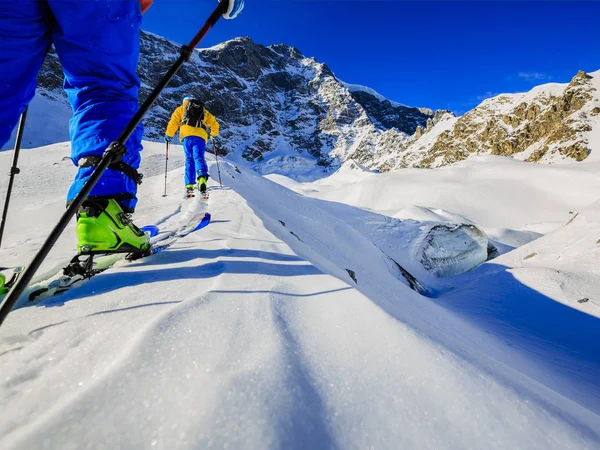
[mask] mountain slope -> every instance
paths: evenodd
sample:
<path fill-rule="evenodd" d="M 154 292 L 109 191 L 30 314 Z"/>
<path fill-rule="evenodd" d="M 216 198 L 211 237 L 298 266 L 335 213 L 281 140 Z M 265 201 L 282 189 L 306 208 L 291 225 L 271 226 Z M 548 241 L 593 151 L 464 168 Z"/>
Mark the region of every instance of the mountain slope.
<path fill-rule="evenodd" d="M 441 448 L 598 448 L 600 415 L 598 318 L 555 302 L 552 292 L 540 293 L 536 280 L 528 286 L 509 274 L 511 252 L 464 275 L 437 280 L 438 297 L 426 298 L 411 290 L 385 254 L 379 237 L 385 237 L 409 258 L 408 220 L 387 231 L 381 224 L 348 220 L 350 214 L 372 219 L 366 211 L 296 193 L 223 160 L 221 170 L 227 188 L 212 190 L 209 208 L 214 218 L 210 226 L 148 260 L 112 269 L 63 296 L 12 312 L 0 331 L 0 408 L 11 413 L 0 415 L 0 448 L 66 448 L 99 443 L 112 448 L 193 448 L 214 446 L 233 448 Z M 25 151 L 28 163 L 23 180 L 50 166 L 46 191 L 37 193 L 33 184 L 19 183 L 8 231 L 10 245 L 0 249 L 1 261 L 24 261 L 50 228 L 62 205 L 65 186 L 74 169 L 60 160 L 68 145 Z M 167 197 L 163 197 L 162 145 L 146 143 L 146 179 L 140 190 L 139 223 L 164 223 L 182 214 L 182 150 L 173 145 Z M 534 205 L 540 188 L 548 199 L 556 176 L 567 170 L 581 174 L 576 184 L 590 195 L 600 187 L 584 166 L 564 168 L 529 165 L 497 158 L 498 178 L 545 172 L 536 185 L 523 190 L 520 200 Z M 470 207 L 472 219 L 484 217 L 488 207 L 473 190 L 463 196 L 464 211 L 455 194 L 436 205 L 424 203 L 405 210 L 455 220 Z M 566 238 L 548 234 L 555 248 L 572 249 L 566 264 L 594 254 L 577 236 L 596 233 L 594 207 L 561 230 L 581 247 L 569 245 Z M 395 173 L 339 173 L 335 188 L 346 178 L 345 194 L 358 198 L 393 196 L 391 190 L 372 191 L 369 180 L 382 187 Z M 430 183 L 413 183 L 434 199 L 442 180 L 462 179 L 471 168 L 465 167 L 428 171 Z M 517 212 L 511 221 L 540 222 L 558 219 L 565 197 L 550 210 Z M 64 260 L 75 248 L 71 228 L 50 255 L 48 266 Z M 304 185 L 290 181 L 297 188 L 326 198 L 332 190 L 324 181 Z M 500 227 L 511 209 L 488 216 L 487 227 Z M 489 198 L 503 195 L 503 182 L 490 185 Z M 577 208 L 586 200 L 575 195 L 567 202 Z M 0 155 L 0 162 L 9 161 L 9 152 Z M 564 319 L 544 324 L 546 317 Z"/>
<path fill-rule="evenodd" d="M 508 156 L 525 161 L 546 163 L 583 161 L 592 153 L 592 159 L 597 160 L 596 153 L 600 153 L 597 136 L 600 131 L 600 70 L 589 74 L 579 71 L 568 84 L 551 83 L 539 86 L 524 94 L 503 94 L 486 100 L 477 107 L 458 118 L 447 115 L 438 117 L 435 124 L 432 120 L 425 129 L 419 128 L 411 138 L 394 147 L 374 163 L 369 156 L 359 156 L 357 160 L 382 170 L 404 167 L 419 167 L 428 168 L 449 165 L 476 155 L 490 154 Z"/>
<path fill-rule="evenodd" d="M 192 95 L 204 100 L 223 124 L 219 152 L 242 164 L 248 164 L 261 174 L 280 173 L 301 181 L 318 179 L 337 169 L 345 161 L 352 159 L 369 168 L 384 171 L 407 167 L 431 168 L 448 165 L 481 154 L 504 155 L 527 161 L 548 163 L 582 161 L 595 152 L 600 125 L 600 71 L 587 74 L 581 71 L 567 84 L 550 83 L 521 94 L 504 94 L 487 100 L 461 117 L 456 117 L 451 112 L 409 107 L 388 100 L 370 88 L 341 82 L 326 65 L 301 54 L 298 49 L 281 44 L 265 46 L 253 42 L 248 38 L 237 38 L 213 47 L 198 50 L 174 78 L 145 119 L 146 139 L 161 141 L 170 114 L 185 96 Z M 67 120 L 70 113 L 62 87 L 62 76 L 57 56 L 50 52 L 38 77 L 38 93 L 32 105 L 24 139 L 25 146 L 47 145 L 68 139 Z M 143 32 L 141 40 L 141 58 L 138 71 L 142 82 L 140 97 L 144 99 L 178 56 L 179 45 L 151 33 Z M 12 148 L 12 140 L 3 148 Z"/>
<path fill-rule="evenodd" d="M 327 66 L 301 54 L 299 50 L 282 44 L 266 46 L 254 43 L 248 38 L 237 38 L 214 47 L 195 51 L 189 63 L 185 64 L 170 83 L 144 120 L 146 140 L 162 140 L 170 115 L 185 96 L 195 96 L 203 100 L 221 122 L 221 152 L 239 160 L 252 163 L 259 172 L 293 174 L 300 179 L 320 177 L 337 167 L 351 152 L 380 140 L 384 132 L 403 139 L 433 116 L 433 111 L 398 105 L 365 92 L 352 92 L 338 80 Z M 61 114 L 49 114 L 45 104 L 39 100 L 32 105 L 28 126 L 25 133 L 25 146 L 40 146 L 67 140 L 65 117 L 71 115 L 62 88 L 62 75 L 57 55 L 50 51 L 39 74 L 37 99 L 52 101 Z M 140 99 L 144 99 L 178 56 L 180 46 L 152 33 L 142 32 L 140 61 L 138 71 L 141 81 Z M 57 130 L 51 133 L 38 132 L 34 125 L 41 122 L 49 129 Z M 4 147 L 12 148 L 12 141 Z"/>

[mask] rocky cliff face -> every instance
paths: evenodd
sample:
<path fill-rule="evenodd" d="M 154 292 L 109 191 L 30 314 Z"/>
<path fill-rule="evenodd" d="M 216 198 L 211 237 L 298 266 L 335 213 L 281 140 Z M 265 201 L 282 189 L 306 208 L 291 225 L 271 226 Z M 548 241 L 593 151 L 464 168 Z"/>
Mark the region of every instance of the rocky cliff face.
<path fill-rule="evenodd" d="M 463 160 L 473 155 L 488 154 L 508 156 L 531 162 L 581 161 L 587 158 L 594 147 L 600 152 L 600 144 L 589 137 L 592 130 L 600 130 L 600 71 L 589 74 L 579 71 L 568 84 L 550 84 L 539 86 L 527 93 L 501 95 L 487 100 L 458 119 L 439 111 L 424 129 L 418 127 L 415 135 L 391 148 L 387 157 L 375 162 L 375 166 L 384 171 L 400 167 L 439 167 Z"/>
<path fill-rule="evenodd" d="M 281 44 L 266 46 L 253 43 L 249 38 L 238 38 L 208 49 L 196 52 L 191 63 L 184 68 L 146 120 L 148 139 L 161 139 L 170 113 L 187 94 L 205 100 L 207 106 L 219 119 L 222 125 L 222 148 L 233 158 L 240 157 L 250 162 L 261 173 L 277 172 L 291 174 L 299 178 L 313 176 L 315 169 L 322 174 L 335 169 L 353 153 L 360 141 L 377 142 L 386 130 L 403 137 L 415 132 L 417 126 L 425 126 L 428 119 L 435 115 L 432 111 L 392 105 L 390 101 L 362 92 L 352 92 L 336 78 L 327 65 L 302 55 L 298 49 Z M 178 49 L 175 45 L 155 35 L 144 34 L 142 42 L 143 59 L 140 65 L 140 75 L 151 87 L 173 58 L 165 58 L 165 52 L 158 49 L 166 47 L 168 55 L 175 55 Z"/>
<path fill-rule="evenodd" d="M 381 131 L 385 131 L 391 129 L 395 129 L 410 135 L 419 127 L 421 127 L 434 117 L 434 113 L 431 109 L 423 108 L 408 107 L 391 101 L 385 98 L 368 88 L 360 86 L 343 83 L 349 90 L 354 100 L 364 108 L 373 124 Z"/>
<path fill-rule="evenodd" d="M 281 44 L 268 46 L 256 44 L 248 38 L 237 38 L 211 48 L 196 51 L 189 63 L 185 64 L 174 78 L 145 119 L 145 139 L 161 141 L 170 115 L 185 96 L 194 96 L 206 102 L 207 108 L 217 116 L 222 126 L 220 152 L 251 162 L 259 172 L 267 173 L 275 171 L 303 176 L 318 176 L 314 171 L 324 174 L 336 168 L 358 149 L 369 152 L 369 143 L 378 143 L 387 132 L 399 139 L 404 139 L 434 116 L 433 111 L 396 105 L 385 99 L 366 92 L 352 92 L 336 78 L 327 65 L 302 55 L 298 49 Z M 179 45 L 153 34 L 142 32 L 141 58 L 138 70 L 142 84 L 140 98 L 144 99 L 178 56 Z M 62 90 L 62 75 L 56 54 L 50 52 L 38 77 L 39 96 L 68 105 Z"/>
<path fill-rule="evenodd" d="M 214 47 L 195 51 L 190 62 L 183 66 L 145 118 L 145 140 L 162 140 L 170 114 L 185 96 L 194 96 L 206 102 L 207 108 L 217 116 L 222 126 L 219 151 L 234 160 L 247 161 L 260 173 L 282 173 L 301 179 L 314 179 L 335 170 L 346 160 L 352 159 L 368 168 L 383 171 L 406 167 L 437 167 L 454 163 L 477 154 L 505 155 L 533 162 L 580 161 L 586 158 L 594 144 L 590 139 L 591 130 L 600 130 L 600 73 L 578 73 L 569 84 L 550 84 L 540 86 L 527 93 L 501 95 L 488 100 L 459 118 L 450 112 L 408 107 L 389 101 L 368 88 L 344 83 L 337 79 L 327 65 L 302 55 L 298 49 L 283 44 L 267 46 L 256 44 L 248 38 L 237 38 Z M 29 113 L 39 126 L 41 119 L 53 133 L 25 133 L 25 140 L 31 147 L 68 139 L 65 117 L 69 109 L 62 87 L 62 72 L 56 55 L 50 52 L 38 77 L 38 94 Z M 142 32 L 139 72 L 142 84 L 140 96 L 143 100 L 178 56 L 180 46 L 154 34 Z"/>

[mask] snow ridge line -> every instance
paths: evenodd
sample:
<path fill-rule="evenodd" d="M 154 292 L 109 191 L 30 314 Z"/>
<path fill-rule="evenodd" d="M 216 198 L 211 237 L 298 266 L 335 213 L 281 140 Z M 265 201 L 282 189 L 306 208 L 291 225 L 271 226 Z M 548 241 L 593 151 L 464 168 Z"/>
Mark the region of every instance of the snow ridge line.
<path fill-rule="evenodd" d="M 281 226 L 302 246 L 294 245 L 294 241 L 286 242 L 296 251 L 325 272 L 333 275 L 351 285 L 360 284 L 362 279 L 375 279 L 382 270 L 390 274 L 404 286 L 412 290 L 410 283 L 392 259 L 383 252 L 372 242 L 359 233 L 352 227 L 319 206 L 318 200 L 303 197 L 292 191 L 261 177 L 247 175 L 234 165 L 224 162 L 222 168 L 229 185 L 246 199 L 271 232 L 281 238 Z M 272 189 L 276 189 L 282 200 L 274 205 L 271 199 L 260 198 L 261 187 L 254 188 L 255 183 L 267 183 Z M 323 217 L 328 218 L 327 222 L 335 224 L 335 230 L 322 230 Z M 340 241 L 349 242 L 353 245 L 342 249 L 334 244 Z M 343 266 L 324 255 L 337 255 Z M 348 269 L 357 274 L 357 281 L 353 280 L 349 274 Z M 357 260 L 358 254 L 366 263 Z M 302 197 L 302 204 L 296 201 Z M 304 233 L 299 232 L 303 227 Z M 290 228 L 293 222 L 294 229 Z M 302 220 L 298 220 L 299 215 Z"/>

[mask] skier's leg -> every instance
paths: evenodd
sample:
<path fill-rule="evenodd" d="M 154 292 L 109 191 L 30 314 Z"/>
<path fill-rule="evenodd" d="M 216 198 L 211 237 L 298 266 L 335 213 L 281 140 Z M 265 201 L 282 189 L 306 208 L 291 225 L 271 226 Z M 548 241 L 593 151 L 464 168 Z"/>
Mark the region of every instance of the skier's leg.
<path fill-rule="evenodd" d="M 70 123 L 73 163 L 80 165 L 90 165 L 80 169 L 68 194 L 68 200 L 72 200 L 89 177 L 98 161 L 90 156 L 101 156 L 110 143 L 116 139 L 138 108 L 138 96 L 139 80 L 136 73 L 139 54 L 141 15 L 139 0 L 97 0 L 93 1 L 71 0 L 47 0 L 58 24 L 53 33 L 53 39 L 65 73 L 65 88 L 74 113 Z M 136 180 L 121 171 L 108 169 L 92 191 L 89 197 L 114 198 L 126 212 L 133 212 L 137 202 L 136 195 L 137 189 Z M 139 169 L 143 128 L 139 126 L 126 142 L 127 152 L 122 161 L 133 169 Z"/>
<path fill-rule="evenodd" d="M 207 189 L 208 167 L 205 158 L 205 150 L 206 146 L 204 138 L 199 137 L 195 137 L 193 150 L 194 158 L 196 164 L 197 172 L 196 172 L 198 188 L 200 192 L 205 193 Z"/>
<path fill-rule="evenodd" d="M 53 40 L 65 73 L 64 86 L 74 113 L 70 123 L 73 162 L 80 168 L 66 198 L 71 201 L 89 178 L 104 151 L 118 136 L 137 110 L 139 81 L 136 72 L 139 55 L 139 37 L 141 21 L 141 12 L 138 0 L 47 0 L 58 24 L 53 31 Z M 76 230 L 79 253 L 118 252 L 145 253 L 149 251 L 149 238 L 131 222 L 125 213 L 133 212 L 137 201 L 137 172 L 140 162 L 142 127 L 139 126 L 125 144 L 128 150 L 122 160 L 125 165 L 121 170 L 111 169 L 106 170 L 79 211 Z"/>
<path fill-rule="evenodd" d="M 10 139 L 11 133 L 18 121 L 20 116 L 34 96 L 36 84 L 36 76 L 51 42 L 51 32 L 53 19 L 46 3 L 39 1 L 27 1 L 17 2 L 0 0 L 0 148 Z"/>
<path fill-rule="evenodd" d="M 193 152 L 197 170 L 196 174 L 197 178 L 201 177 L 208 178 L 208 166 L 205 157 L 206 144 L 204 139 L 200 137 L 196 137 L 194 144 Z"/>
<path fill-rule="evenodd" d="M 186 186 L 194 186 L 196 182 L 195 171 L 195 164 L 193 154 L 193 141 L 192 137 L 186 137 L 182 142 L 186 159 L 185 164 L 185 182 Z"/>

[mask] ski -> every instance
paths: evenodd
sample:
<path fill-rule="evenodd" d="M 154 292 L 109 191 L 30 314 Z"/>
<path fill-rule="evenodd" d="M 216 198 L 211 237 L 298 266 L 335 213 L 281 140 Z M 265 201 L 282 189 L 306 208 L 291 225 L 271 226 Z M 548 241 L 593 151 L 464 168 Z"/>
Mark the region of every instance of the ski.
<path fill-rule="evenodd" d="M 68 265 L 49 279 L 43 280 L 30 287 L 27 299 L 28 303 L 41 301 L 64 293 L 74 287 L 81 285 L 97 275 L 115 266 L 120 267 L 130 262 L 138 262 L 167 249 L 180 239 L 192 233 L 205 227 L 210 223 L 211 217 L 210 213 L 205 212 L 199 220 L 193 223 L 196 217 L 187 225 L 174 232 L 168 232 L 163 236 L 159 236 L 159 227 L 152 227 L 157 233 L 151 242 L 152 248 L 149 254 L 141 256 L 132 257 L 124 253 L 101 255 L 76 255 Z"/>
<path fill-rule="evenodd" d="M 151 236 L 151 252 L 147 255 L 135 258 L 128 258 L 128 254 L 122 253 L 99 255 L 92 258 L 88 255 L 77 255 L 66 265 L 61 265 L 39 278 L 26 289 L 17 305 L 31 304 L 63 293 L 87 281 L 96 275 L 118 265 L 124 264 L 135 261 L 142 261 L 146 258 L 161 252 L 167 249 L 180 239 L 196 231 L 206 227 L 210 223 L 211 217 L 210 212 L 200 211 L 193 215 L 189 221 L 175 230 L 161 232 L 160 227 L 153 225 L 141 228 Z M 20 266 L 15 268 L 3 269 L 1 273 L 6 277 L 5 292 L 0 291 L 0 303 L 4 298 L 7 292 L 14 284 L 25 268 Z"/>

